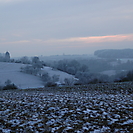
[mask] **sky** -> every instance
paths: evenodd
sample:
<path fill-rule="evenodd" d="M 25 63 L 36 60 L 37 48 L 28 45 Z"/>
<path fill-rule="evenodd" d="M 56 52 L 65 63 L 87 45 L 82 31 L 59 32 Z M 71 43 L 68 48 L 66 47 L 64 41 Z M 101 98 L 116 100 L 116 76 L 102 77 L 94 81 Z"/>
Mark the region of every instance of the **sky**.
<path fill-rule="evenodd" d="M 0 0 L 0 53 L 5 53 L 3 52 L 9 51 L 12 57 L 25 56 L 29 56 L 42 55 L 46 56 L 51 55 L 60 55 L 64 54 L 68 55 L 79 54 L 93 54 L 95 50 L 102 49 L 116 49 L 133 48 L 133 0 L 70 0 Z"/>

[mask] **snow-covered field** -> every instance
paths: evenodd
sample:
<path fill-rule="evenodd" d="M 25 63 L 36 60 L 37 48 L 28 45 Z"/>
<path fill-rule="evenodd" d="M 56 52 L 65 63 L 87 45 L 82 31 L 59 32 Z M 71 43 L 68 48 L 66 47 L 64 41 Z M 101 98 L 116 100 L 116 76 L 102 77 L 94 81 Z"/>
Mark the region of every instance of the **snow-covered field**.
<path fill-rule="evenodd" d="M 69 133 L 67 132 L 76 133 L 129 133 L 133 132 L 133 88 L 132 84 L 102 84 L 100 85 L 95 85 L 66 88 L 55 88 L 39 90 L 20 90 L 0 91 L 0 132 L 5 133 L 10 133 L 12 132 L 19 133 Z"/>
<path fill-rule="evenodd" d="M 5 81 L 9 80 L 8 79 L 12 81 L 17 87 L 22 88 L 34 88 L 43 87 L 44 85 L 40 78 L 36 76 L 28 74 L 27 74 L 20 72 L 20 68 L 26 66 L 26 65 L 18 63 L 8 63 L 0 62 L 0 85 L 4 85 Z M 50 76 L 53 76 L 54 74 L 59 75 L 60 82 L 59 80 L 59 82 L 63 83 L 64 79 L 67 78 L 71 78 L 74 76 L 67 74 L 67 73 L 56 70 L 51 69 L 53 68 L 48 67 L 44 67 L 43 71 L 48 72 Z"/>
<path fill-rule="evenodd" d="M 76 81 L 76 78 L 74 76 L 69 74 L 62 71 L 57 70 L 50 67 L 44 67 L 42 70 L 49 73 L 49 76 L 53 77 L 51 76 L 55 75 L 59 75 L 59 82 L 63 84 L 64 82 L 65 77 L 66 78 L 71 79 L 75 79 Z"/>
<path fill-rule="evenodd" d="M 107 70 L 99 73 L 102 74 L 106 75 L 111 76 L 116 74 L 116 70 Z"/>
<path fill-rule="evenodd" d="M 17 87 L 22 88 L 34 88 L 43 86 L 42 82 L 41 81 L 38 77 L 31 75 L 20 72 L 20 68 L 26 65 L 18 63 L 8 63 L 0 62 L 0 84 L 3 85 L 4 85 L 5 81 L 9 80 L 8 79 L 12 81 L 16 86 L 17 84 Z"/>

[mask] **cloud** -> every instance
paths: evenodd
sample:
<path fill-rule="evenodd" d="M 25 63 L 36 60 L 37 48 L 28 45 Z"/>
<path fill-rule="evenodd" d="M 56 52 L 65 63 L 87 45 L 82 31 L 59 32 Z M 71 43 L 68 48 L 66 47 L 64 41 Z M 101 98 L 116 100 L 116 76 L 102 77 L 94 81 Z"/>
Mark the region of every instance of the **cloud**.
<path fill-rule="evenodd" d="M 4 38 L 0 38 L 0 41 L 6 41 L 6 39 Z"/>
<path fill-rule="evenodd" d="M 52 45 L 54 46 L 55 45 L 61 46 L 62 44 L 62 46 L 66 44 L 66 45 L 73 44 L 94 44 L 105 43 L 118 42 L 129 41 L 133 41 L 133 34 L 122 34 L 118 35 L 112 35 L 100 36 L 96 36 L 80 37 L 71 38 L 61 39 L 51 39 L 47 40 L 39 39 L 23 40 L 13 41 L 6 42 L 5 40 L 7 39 L 3 38 L 0 38 L 1 41 L 4 41 L 1 43 L 6 44 L 21 44 L 26 43 L 33 44 L 37 44 Z"/>
<path fill-rule="evenodd" d="M 5 42 L 1 43 L 4 44 L 8 44 L 6 45 L 11 44 L 19 44 L 30 43 L 30 41 L 28 40 L 19 40 L 21 41 L 17 41 Z"/>
<path fill-rule="evenodd" d="M 114 35 L 100 36 L 96 36 L 82 37 L 69 38 L 65 39 L 53 39 L 45 41 L 43 42 L 51 43 L 66 42 L 80 42 L 89 44 L 90 43 L 95 43 L 110 42 L 114 42 L 129 41 L 133 41 L 133 34 L 127 34 L 123 35 L 125 34 L 122 34 L 118 35 Z"/>

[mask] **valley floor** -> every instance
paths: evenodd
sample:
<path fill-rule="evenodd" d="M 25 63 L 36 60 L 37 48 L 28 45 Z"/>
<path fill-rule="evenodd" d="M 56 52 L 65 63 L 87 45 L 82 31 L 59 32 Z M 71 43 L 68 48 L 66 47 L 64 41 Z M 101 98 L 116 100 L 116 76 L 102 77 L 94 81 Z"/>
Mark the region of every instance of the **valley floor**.
<path fill-rule="evenodd" d="M 117 84 L 100 84 L 85 86 L 71 87 L 53 88 L 49 88 L 29 90 L 10 90 L 0 91 L 0 132 L 5 133 L 18 132 L 18 133 L 22 132 L 51 133 L 68 133 L 66 132 L 81 133 L 87 132 L 94 133 L 105 133 L 109 132 L 114 133 L 129 133 L 133 132 L 133 85 L 130 83 L 119 83 Z"/>

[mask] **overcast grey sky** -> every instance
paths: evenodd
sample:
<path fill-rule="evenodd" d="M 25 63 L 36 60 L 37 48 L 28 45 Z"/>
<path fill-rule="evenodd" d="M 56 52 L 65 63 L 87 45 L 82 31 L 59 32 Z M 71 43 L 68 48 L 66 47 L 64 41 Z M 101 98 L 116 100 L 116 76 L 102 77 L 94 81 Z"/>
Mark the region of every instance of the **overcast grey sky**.
<path fill-rule="evenodd" d="M 89 54 L 93 53 L 96 49 L 119 48 L 133 48 L 133 0 L 71 0 L 0 0 L 0 54 L 6 51 L 10 52 L 12 56 L 22 56 L 26 55 L 28 56 L 41 55 L 45 55 L 70 54 Z"/>

